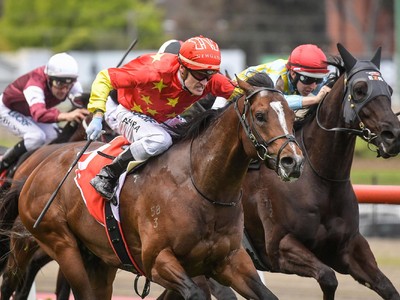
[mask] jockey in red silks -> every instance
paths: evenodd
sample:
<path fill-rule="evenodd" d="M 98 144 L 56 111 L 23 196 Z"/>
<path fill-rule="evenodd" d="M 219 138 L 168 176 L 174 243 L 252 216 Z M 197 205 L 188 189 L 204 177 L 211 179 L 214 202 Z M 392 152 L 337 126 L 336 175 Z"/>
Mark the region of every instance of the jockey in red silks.
<path fill-rule="evenodd" d="M 176 117 L 194 103 L 209 93 L 226 98 L 230 98 L 235 86 L 228 78 L 219 73 L 221 60 L 220 48 L 213 40 L 200 36 L 189 39 L 182 43 L 178 55 L 170 53 L 156 53 L 144 55 L 134 59 L 120 68 L 112 68 L 101 70 L 93 83 L 88 108 L 95 115 L 86 131 L 89 139 L 94 140 L 100 135 L 102 128 L 102 121 L 106 106 L 106 100 L 111 90 L 116 89 L 119 103 L 116 113 L 119 131 L 130 143 L 130 147 L 125 150 L 110 164 L 104 167 L 91 182 L 92 186 L 107 200 L 111 200 L 114 195 L 119 176 L 124 172 L 129 162 L 133 160 L 140 161 L 159 154 L 167 150 L 172 144 L 172 138 L 165 123 L 173 122 Z"/>

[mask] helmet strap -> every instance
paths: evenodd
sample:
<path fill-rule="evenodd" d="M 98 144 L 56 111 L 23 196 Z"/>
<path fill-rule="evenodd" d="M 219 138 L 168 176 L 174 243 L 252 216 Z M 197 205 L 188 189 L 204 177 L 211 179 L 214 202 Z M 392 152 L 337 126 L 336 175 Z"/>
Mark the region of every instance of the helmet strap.
<path fill-rule="evenodd" d="M 192 95 L 192 93 L 186 86 L 185 81 L 187 80 L 189 72 L 186 67 L 185 67 L 182 65 L 184 67 L 184 71 L 182 72 L 181 73 L 181 68 L 179 68 L 179 75 L 182 81 L 182 88 L 188 92 Z"/>
<path fill-rule="evenodd" d="M 295 92 L 298 94 L 299 94 L 299 92 L 297 88 L 297 83 L 299 82 L 300 76 L 298 73 L 294 72 L 295 74 L 294 78 L 292 78 L 291 73 L 291 71 L 289 71 L 289 76 L 288 76 L 291 83 Z"/>

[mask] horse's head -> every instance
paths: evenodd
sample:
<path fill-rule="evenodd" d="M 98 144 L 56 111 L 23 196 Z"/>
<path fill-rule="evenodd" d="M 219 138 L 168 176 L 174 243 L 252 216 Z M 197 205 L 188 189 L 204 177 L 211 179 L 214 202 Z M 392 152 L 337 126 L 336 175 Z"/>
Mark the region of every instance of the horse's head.
<path fill-rule="evenodd" d="M 362 61 L 355 58 L 340 44 L 336 45 L 343 60 L 346 72 L 344 82 L 344 94 L 343 105 L 344 121 L 347 128 L 354 128 L 358 135 L 368 142 L 374 144 L 378 149 L 378 155 L 386 158 L 396 156 L 400 151 L 400 123 L 397 117 L 393 112 L 391 106 L 391 100 L 392 90 L 382 77 L 379 69 L 381 56 L 381 48 L 378 49 L 371 61 Z"/>
<path fill-rule="evenodd" d="M 303 165 L 303 158 L 302 153 L 292 133 L 294 120 L 294 113 L 289 107 L 282 93 L 274 88 L 266 87 L 254 87 L 248 83 L 237 78 L 238 85 L 244 92 L 244 107 L 242 112 L 236 107 L 238 113 L 244 130 L 242 139 L 245 150 L 251 156 L 259 159 L 265 162 L 266 166 L 275 170 L 282 180 L 287 181 L 296 179 L 300 176 Z"/>

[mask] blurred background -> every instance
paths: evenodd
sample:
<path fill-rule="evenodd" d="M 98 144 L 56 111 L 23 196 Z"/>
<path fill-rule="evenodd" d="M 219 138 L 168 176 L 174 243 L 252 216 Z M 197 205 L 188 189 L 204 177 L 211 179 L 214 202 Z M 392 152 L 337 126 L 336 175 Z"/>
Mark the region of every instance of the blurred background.
<path fill-rule="evenodd" d="M 126 62 L 139 55 L 156 50 L 168 39 L 184 40 L 195 35 L 203 35 L 216 41 L 222 50 L 222 69 L 233 75 L 247 67 L 280 58 L 287 58 L 293 48 L 300 44 L 313 43 L 322 48 L 327 55 L 337 55 L 336 43 L 342 43 L 357 59 L 371 59 L 377 48 L 382 47 L 381 71 L 384 78 L 395 89 L 392 100 L 394 112 L 400 111 L 400 86 L 398 82 L 400 70 L 397 66 L 400 60 L 400 1 L 396 0 L 233 0 L 117 0 L 110 1 L 96 0 L 0 0 L 0 92 L 17 77 L 45 63 L 53 53 L 65 51 L 73 55 L 79 63 L 79 79 L 88 92 L 95 76 L 101 69 L 116 66 L 132 42 L 137 38 L 138 42 L 126 58 Z M 354 184 L 400 185 L 400 159 L 396 157 L 389 160 L 377 159 L 364 142 L 358 141 L 351 177 Z M 400 205 L 361 205 L 360 226 L 365 235 L 373 237 L 386 237 L 397 240 L 400 236 Z M 15 139 L 2 133 L 0 128 L 0 145 L 9 146 L 15 143 Z M 400 270 L 400 259 L 396 259 L 395 265 Z"/>
<path fill-rule="evenodd" d="M 225 52 L 223 56 L 223 67 L 232 74 L 247 67 L 279 58 L 287 58 L 293 48 L 300 44 L 307 43 L 317 44 L 328 54 L 337 55 L 336 43 L 340 42 L 355 56 L 360 59 L 371 59 L 378 46 L 382 46 L 382 71 L 386 80 L 397 91 L 395 62 L 397 58 L 396 35 L 400 34 L 395 22 L 400 6 L 397 0 L 254 0 L 250 2 L 237 0 L 116 0 L 112 1 L 90 0 L 18 0 L 0 0 L 0 89 L 13 79 L 39 65 L 45 63 L 53 52 L 67 51 L 76 56 L 80 66 L 80 78 L 86 88 L 90 88 L 91 81 L 100 69 L 116 65 L 131 42 L 137 38 L 138 43 L 127 59 L 158 48 L 167 39 L 185 39 L 200 34 L 215 40 Z M 397 92 L 393 104 L 400 107 Z"/>

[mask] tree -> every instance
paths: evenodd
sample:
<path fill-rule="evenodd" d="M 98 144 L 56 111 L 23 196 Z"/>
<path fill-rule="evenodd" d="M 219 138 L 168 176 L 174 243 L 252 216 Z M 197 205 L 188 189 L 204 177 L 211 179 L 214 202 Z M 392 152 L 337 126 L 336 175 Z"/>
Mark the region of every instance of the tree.
<path fill-rule="evenodd" d="M 135 37 L 139 39 L 138 48 L 158 48 L 166 38 L 162 29 L 163 13 L 152 1 L 140 0 L 115 0 L 111 1 L 95 0 L 66 0 L 62 1 L 52 0 L 3 0 L 2 15 L 0 19 L 0 50 L 13 50 L 23 47 L 46 47 L 55 51 L 80 50 L 96 50 L 125 49 Z"/>

